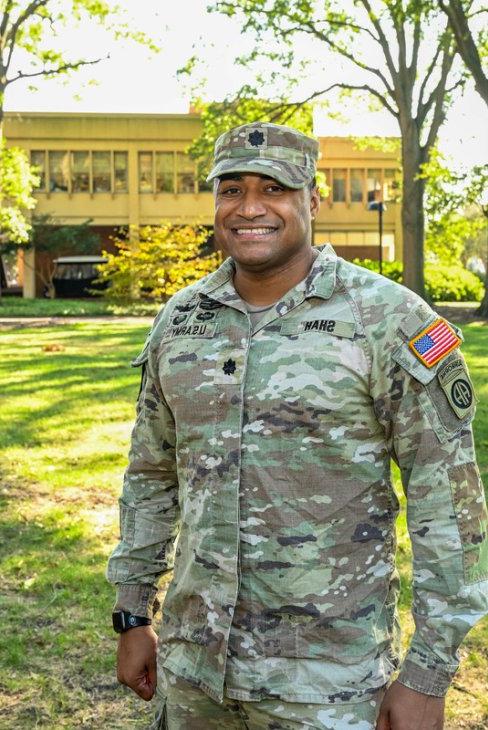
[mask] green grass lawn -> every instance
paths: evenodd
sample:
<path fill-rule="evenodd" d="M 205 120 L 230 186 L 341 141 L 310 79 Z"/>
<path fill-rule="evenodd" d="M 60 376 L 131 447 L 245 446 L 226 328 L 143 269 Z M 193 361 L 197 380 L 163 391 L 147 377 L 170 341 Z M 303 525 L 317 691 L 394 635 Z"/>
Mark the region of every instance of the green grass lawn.
<path fill-rule="evenodd" d="M 2 393 L 0 465 L 0 531 L 2 588 L 0 602 L 2 629 L 0 636 L 0 728 L 111 728 L 118 730 L 147 727 L 152 708 L 118 685 L 114 673 L 116 640 L 109 622 L 114 593 L 104 578 L 106 559 L 117 538 L 117 499 L 126 458 L 139 374 L 128 365 L 145 340 L 147 325 L 106 321 L 0 332 L 0 389 Z M 488 622 L 483 622 L 472 632 L 462 648 L 463 666 L 448 697 L 448 729 L 482 730 L 488 724 Z M 466 353 L 481 402 L 475 428 L 478 451 L 485 478 L 488 471 L 488 384 L 482 373 L 487 364 L 486 327 L 475 323 L 464 326 Z M 399 520 L 399 566 L 403 581 L 401 612 L 407 640 L 412 627 L 409 617 L 409 548 L 403 513 Z"/>

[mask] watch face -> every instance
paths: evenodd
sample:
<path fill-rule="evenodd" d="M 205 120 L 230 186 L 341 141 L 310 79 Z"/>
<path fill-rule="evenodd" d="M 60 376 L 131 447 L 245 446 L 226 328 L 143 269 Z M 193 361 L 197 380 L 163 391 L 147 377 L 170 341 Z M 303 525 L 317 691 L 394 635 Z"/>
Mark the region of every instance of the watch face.
<path fill-rule="evenodd" d="M 114 630 L 118 633 L 122 632 L 124 628 L 123 616 L 122 612 L 119 611 L 117 612 L 112 613 L 112 621 Z"/>

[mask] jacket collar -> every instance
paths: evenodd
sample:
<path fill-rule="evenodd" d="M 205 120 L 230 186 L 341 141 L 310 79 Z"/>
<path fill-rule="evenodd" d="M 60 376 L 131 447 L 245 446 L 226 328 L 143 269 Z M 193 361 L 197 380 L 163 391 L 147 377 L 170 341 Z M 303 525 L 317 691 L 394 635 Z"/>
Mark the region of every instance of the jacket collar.
<path fill-rule="evenodd" d="M 282 301 L 287 300 L 293 291 L 295 301 L 298 295 L 303 299 L 316 296 L 325 299 L 329 299 L 335 289 L 337 257 L 331 245 L 327 244 L 316 248 L 318 254 L 305 280 L 282 296 Z M 233 280 L 235 269 L 235 262 L 229 258 L 224 261 L 222 265 L 202 283 L 199 292 L 200 296 L 208 296 L 229 305 L 234 304 L 240 309 L 244 309 L 241 299 L 234 287 Z"/>

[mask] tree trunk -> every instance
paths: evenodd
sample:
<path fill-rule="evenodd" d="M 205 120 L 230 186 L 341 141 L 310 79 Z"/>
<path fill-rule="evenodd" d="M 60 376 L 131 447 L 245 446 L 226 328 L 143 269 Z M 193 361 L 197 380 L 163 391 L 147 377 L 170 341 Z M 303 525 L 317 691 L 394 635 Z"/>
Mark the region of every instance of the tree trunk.
<path fill-rule="evenodd" d="M 488 270 L 485 276 L 485 293 L 482 301 L 479 308 L 476 311 L 476 315 L 480 316 L 480 317 L 488 319 Z"/>
<path fill-rule="evenodd" d="M 424 181 L 418 179 L 421 165 L 423 161 L 417 130 L 410 125 L 409 132 L 402 135 L 402 158 L 403 180 L 402 205 L 403 257 L 403 284 L 421 296 L 425 298 L 424 277 L 424 229 L 425 225 L 423 204 L 424 200 Z"/>
<path fill-rule="evenodd" d="M 481 317 L 488 319 L 488 243 L 487 246 L 485 261 L 485 291 L 484 296 L 479 308 L 476 310 L 476 314 Z M 483 213 L 488 222 L 488 206 L 482 206 Z"/>

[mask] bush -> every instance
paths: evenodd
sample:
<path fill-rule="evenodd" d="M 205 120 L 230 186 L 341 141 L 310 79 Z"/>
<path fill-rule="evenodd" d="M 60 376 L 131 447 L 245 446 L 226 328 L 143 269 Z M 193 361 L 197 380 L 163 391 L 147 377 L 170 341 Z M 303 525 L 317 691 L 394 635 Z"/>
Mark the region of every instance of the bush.
<path fill-rule="evenodd" d="M 426 292 L 432 301 L 480 301 L 483 297 L 484 288 L 482 283 L 476 275 L 460 266 L 456 266 L 444 264 L 427 264 L 425 272 L 426 286 Z"/>
<path fill-rule="evenodd" d="M 145 226 L 139 229 L 137 238 L 133 235 L 134 240 L 119 238 L 113 240 L 117 249 L 117 254 L 104 253 L 108 260 L 98 267 L 100 274 L 97 282 L 107 282 L 108 287 L 101 295 L 113 300 L 155 300 L 163 302 L 182 288 L 191 284 L 217 268 L 222 259 L 219 253 L 203 253 L 202 249 L 209 235 L 208 230 L 200 226 L 176 226 L 166 221 L 157 226 Z"/>
<path fill-rule="evenodd" d="M 476 275 L 459 265 L 438 264 L 427 263 L 425 267 L 425 286 L 427 298 L 433 301 L 482 301 L 484 289 L 482 282 Z M 402 263 L 396 262 L 383 262 L 383 275 L 397 282 L 402 283 Z M 354 259 L 353 263 L 378 273 L 379 267 L 378 261 L 368 259 Z"/>

